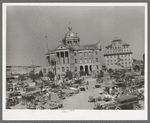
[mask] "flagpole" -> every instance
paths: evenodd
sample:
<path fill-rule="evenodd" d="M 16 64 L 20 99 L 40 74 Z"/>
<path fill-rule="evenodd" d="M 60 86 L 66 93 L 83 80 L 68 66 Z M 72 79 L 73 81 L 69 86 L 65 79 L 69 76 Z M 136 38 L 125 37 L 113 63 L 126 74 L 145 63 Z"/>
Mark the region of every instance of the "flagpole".
<path fill-rule="evenodd" d="M 46 47 L 48 50 L 48 47 L 47 36 L 45 36 L 46 40 Z"/>

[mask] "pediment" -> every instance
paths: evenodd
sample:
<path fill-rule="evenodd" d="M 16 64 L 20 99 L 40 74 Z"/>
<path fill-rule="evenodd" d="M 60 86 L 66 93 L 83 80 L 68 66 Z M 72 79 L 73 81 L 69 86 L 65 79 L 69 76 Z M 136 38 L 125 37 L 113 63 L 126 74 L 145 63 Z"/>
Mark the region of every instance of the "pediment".
<path fill-rule="evenodd" d="M 59 46 L 54 50 L 67 50 L 69 48 L 64 45 L 61 45 Z"/>
<path fill-rule="evenodd" d="M 64 46 L 60 46 L 56 49 L 68 49 Z"/>

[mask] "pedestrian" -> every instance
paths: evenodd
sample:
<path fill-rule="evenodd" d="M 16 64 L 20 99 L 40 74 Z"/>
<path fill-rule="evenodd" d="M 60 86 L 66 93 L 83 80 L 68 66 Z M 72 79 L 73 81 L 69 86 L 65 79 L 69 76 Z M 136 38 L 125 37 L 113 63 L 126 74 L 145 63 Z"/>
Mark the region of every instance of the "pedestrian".
<path fill-rule="evenodd" d="M 88 90 L 88 86 L 86 86 L 87 91 Z"/>

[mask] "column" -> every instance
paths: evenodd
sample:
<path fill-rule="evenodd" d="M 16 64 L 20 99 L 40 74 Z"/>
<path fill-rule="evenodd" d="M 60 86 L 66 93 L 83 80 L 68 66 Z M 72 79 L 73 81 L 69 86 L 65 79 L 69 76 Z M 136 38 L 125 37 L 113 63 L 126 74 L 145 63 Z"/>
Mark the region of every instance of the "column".
<path fill-rule="evenodd" d="M 59 64 L 61 64 L 61 52 L 59 52 Z"/>
<path fill-rule="evenodd" d="M 85 65 L 83 65 L 83 71 L 85 71 Z"/>
<path fill-rule="evenodd" d="M 67 51 L 68 54 L 67 63 L 69 63 L 69 51 Z"/>
<path fill-rule="evenodd" d="M 64 51 L 64 61 L 66 65 L 66 60 L 65 53 Z"/>
<path fill-rule="evenodd" d="M 90 69 L 90 65 L 88 65 L 88 69 L 89 73 L 91 73 Z"/>

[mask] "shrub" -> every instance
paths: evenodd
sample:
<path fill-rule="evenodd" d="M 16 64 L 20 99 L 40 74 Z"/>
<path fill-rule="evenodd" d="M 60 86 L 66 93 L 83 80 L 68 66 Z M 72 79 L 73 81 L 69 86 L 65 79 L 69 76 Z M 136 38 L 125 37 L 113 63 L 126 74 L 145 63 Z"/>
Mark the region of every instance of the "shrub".
<path fill-rule="evenodd" d="M 66 76 L 69 80 L 72 79 L 72 72 L 68 70 L 67 70 L 65 78 Z"/>
<path fill-rule="evenodd" d="M 43 73 L 40 69 L 38 77 L 40 78 L 43 77 Z"/>
<path fill-rule="evenodd" d="M 23 81 L 25 79 L 24 75 L 20 74 L 22 75 L 19 75 L 18 80 Z"/>
<path fill-rule="evenodd" d="M 53 72 L 51 71 L 50 70 L 47 74 L 47 76 L 51 79 L 49 80 L 53 80 L 55 76 Z"/>
<path fill-rule="evenodd" d="M 29 74 L 29 78 L 33 81 L 37 80 L 38 79 L 36 74 L 35 74 L 34 70 L 31 70 Z"/>

